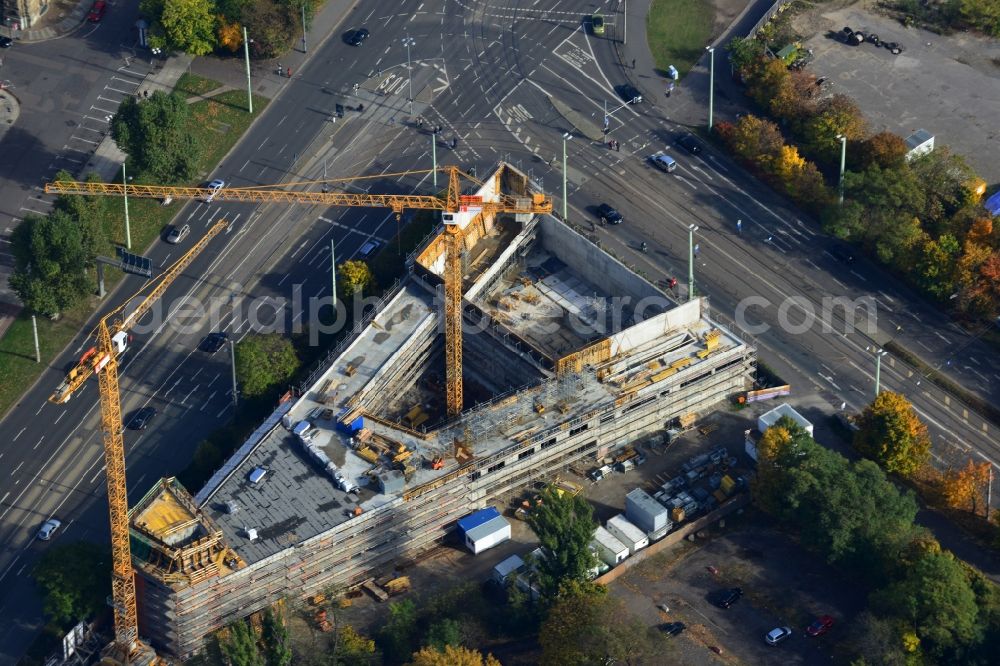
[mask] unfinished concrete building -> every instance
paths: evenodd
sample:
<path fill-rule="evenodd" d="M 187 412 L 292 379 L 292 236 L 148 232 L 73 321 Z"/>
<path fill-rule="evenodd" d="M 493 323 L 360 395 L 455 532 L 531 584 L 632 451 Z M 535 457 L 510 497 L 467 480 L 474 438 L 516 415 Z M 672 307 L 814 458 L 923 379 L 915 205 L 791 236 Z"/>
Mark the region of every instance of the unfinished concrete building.
<path fill-rule="evenodd" d="M 382 301 L 374 314 L 331 357 L 298 398 L 281 405 L 192 500 L 169 500 L 163 507 L 183 506 L 199 528 L 178 517 L 175 530 L 149 528 L 170 521 L 153 516 L 159 496 L 183 493 L 173 482 L 159 485 L 132 514 L 133 529 L 147 547 L 135 554 L 140 593 L 140 632 L 161 651 L 183 658 L 200 649 L 204 635 L 279 600 L 355 585 L 439 542 L 461 517 L 501 495 L 580 460 L 600 458 L 680 416 L 705 411 L 750 385 L 756 350 L 734 333 L 712 322 L 702 298 L 680 305 L 552 216 L 486 217 L 473 209 L 459 219 L 464 231 L 464 410 L 457 418 L 446 419 L 443 402 L 443 346 L 439 291 L 446 244 L 439 235 L 411 258 L 408 280 Z M 524 176 L 503 165 L 479 191 L 530 194 L 531 185 Z M 168 537 L 179 532 L 191 545 L 209 539 L 201 566 L 181 563 Z"/>

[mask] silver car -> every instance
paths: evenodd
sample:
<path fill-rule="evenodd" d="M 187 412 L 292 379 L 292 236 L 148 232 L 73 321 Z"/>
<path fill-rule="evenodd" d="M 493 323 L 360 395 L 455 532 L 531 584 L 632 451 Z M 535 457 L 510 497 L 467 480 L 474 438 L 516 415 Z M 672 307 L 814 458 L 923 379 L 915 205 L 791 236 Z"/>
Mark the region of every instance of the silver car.
<path fill-rule="evenodd" d="M 789 637 L 793 631 L 788 627 L 778 627 L 773 629 L 765 635 L 765 641 L 770 645 L 776 645 Z"/>
<path fill-rule="evenodd" d="M 178 244 L 191 232 L 190 225 L 185 224 L 179 227 L 176 226 L 172 227 L 166 238 L 167 243 Z"/>
<path fill-rule="evenodd" d="M 61 526 L 61 521 L 55 518 L 51 518 L 42 525 L 37 534 L 37 538 L 40 540 L 46 541 L 50 540 L 52 536 Z"/>

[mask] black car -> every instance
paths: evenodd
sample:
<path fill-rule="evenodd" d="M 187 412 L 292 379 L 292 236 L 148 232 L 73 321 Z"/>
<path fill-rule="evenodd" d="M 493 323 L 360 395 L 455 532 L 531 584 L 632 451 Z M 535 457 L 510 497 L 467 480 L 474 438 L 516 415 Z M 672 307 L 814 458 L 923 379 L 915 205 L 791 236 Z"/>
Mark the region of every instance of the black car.
<path fill-rule="evenodd" d="M 855 262 L 855 257 L 853 252 L 848 247 L 836 245 L 832 247 L 828 250 L 831 256 L 838 261 L 845 264 L 851 264 Z"/>
<path fill-rule="evenodd" d="M 743 596 L 743 588 L 735 587 L 724 592 L 719 599 L 718 602 L 719 607 L 726 609 L 730 608 L 735 603 Z"/>
<path fill-rule="evenodd" d="M 630 104 L 642 103 L 642 93 L 636 88 L 630 84 L 624 84 L 617 87 L 617 91 L 618 93 L 624 101 Z"/>
<path fill-rule="evenodd" d="M 157 413 L 155 408 L 147 406 L 140 409 L 134 414 L 128 425 L 129 429 L 136 430 L 145 430 L 150 422 Z"/>
<path fill-rule="evenodd" d="M 623 223 L 623 216 L 615 209 L 606 203 L 602 203 L 598 208 L 598 216 L 603 224 L 610 224 L 615 225 Z"/>
<path fill-rule="evenodd" d="M 347 43 L 353 46 L 360 47 L 370 36 L 370 32 L 363 27 L 352 32 L 348 38 Z"/>
<path fill-rule="evenodd" d="M 666 623 L 660 626 L 660 629 L 667 634 L 671 636 L 675 636 L 680 634 L 686 629 L 686 625 L 681 622 L 672 622 L 670 623 Z"/>
<path fill-rule="evenodd" d="M 0 48 L 8 48 L 12 46 L 13 41 L 10 37 L 6 36 L 0 36 Z"/>
<path fill-rule="evenodd" d="M 227 335 L 223 332 L 213 332 L 206 337 L 201 346 L 202 350 L 208 353 L 215 353 L 224 346 L 227 340 Z"/>
<path fill-rule="evenodd" d="M 695 155 L 699 154 L 702 150 L 701 142 L 697 138 L 690 134 L 685 134 L 677 139 L 677 144 L 692 154 Z"/>

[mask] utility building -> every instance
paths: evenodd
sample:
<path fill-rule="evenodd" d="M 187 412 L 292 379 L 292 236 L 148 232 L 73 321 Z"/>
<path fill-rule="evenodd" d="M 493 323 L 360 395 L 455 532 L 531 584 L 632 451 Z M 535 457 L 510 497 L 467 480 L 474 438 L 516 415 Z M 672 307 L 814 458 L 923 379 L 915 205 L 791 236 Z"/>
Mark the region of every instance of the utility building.
<path fill-rule="evenodd" d="M 140 629 L 159 650 L 182 658 L 200 650 L 204 635 L 284 598 L 302 598 L 320 591 L 351 586 L 388 570 L 396 558 L 417 556 L 456 528 L 458 520 L 501 496 L 573 462 L 601 458 L 612 449 L 662 428 L 673 419 L 703 413 L 749 387 L 755 364 L 753 344 L 713 320 L 703 298 L 680 304 L 551 215 L 491 215 L 474 204 L 500 195 L 529 198 L 539 193 L 525 175 L 503 164 L 467 199 L 473 203 L 447 220 L 449 225 L 408 259 L 409 277 L 385 296 L 292 399 L 281 405 L 193 498 L 175 484 L 157 486 L 132 515 L 132 530 L 149 544 L 134 556 L 140 591 Z M 447 262 L 461 259 L 461 347 L 446 350 L 462 364 L 461 413 L 449 416 L 444 393 L 446 349 L 440 293 Z M 164 492 L 179 497 L 193 538 L 208 540 L 193 565 L 178 563 L 170 531 L 142 528 L 165 518 L 151 516 Z M 290 427 L 308 419 L 309 442 L 300 442 Z M 248 474 L 258 468 L 268 471 L 258 483 L 249 483 Z M 446 252 L 458 238 L 462 254 Z"/>

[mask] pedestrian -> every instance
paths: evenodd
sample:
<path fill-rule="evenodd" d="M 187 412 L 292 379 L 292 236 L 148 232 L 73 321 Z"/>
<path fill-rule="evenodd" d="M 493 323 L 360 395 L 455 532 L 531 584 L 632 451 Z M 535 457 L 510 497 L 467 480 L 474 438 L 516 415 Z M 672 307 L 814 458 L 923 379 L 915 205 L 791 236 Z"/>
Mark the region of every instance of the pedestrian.
<path fill-rule="evenodd" d="M 633 58 L 632 61 L 632 69 L 635 69 L 636 67 L 636 59 Z"/>
<path fill-rule="evenodd" d="M 390 122 L 390 124 L 394 126 L 396 121 L 395 117 L 391 117 Z"/>
<path fill-rule="evenodd" d="M 736 225 L 737 230 L 738 234 L 742 234 L 742 220 L 738 218 Z"/>
<path fill-rule="evenodd" d="M 693 248 L 695 256 L 699 256 L 700 252 L 700 244 L 695 243 L 694 248 Z"/>
<path fill-rule="evenodd" d="M 287 77 L 290 78 L 292 77 L 292 68 L 290 67 L 288 67 L 287 72 Z"/>
<path fill-rule="evenodd" d="M 458 140 L 458 138 L 457 137 L 453 137 L 452 142 L 452 148 L 453 150 L 457 148 Z"/>
<path fill-rule="evenodd" d="M 423 119 L 422 117 L 418 117 L 417 122 L 418 127 L 422 128 L 423 124 Z"/>
<path fill-rule="evenodd" d="M 620 142 L 616 141 L 615 143 L 616 151 L 619 151 L 620 153 Z"/>
<path fill-rule="evenodd" d="M 612 150 L 614 149 L 614 142 L 613 140 L 609 140 L 607 143 L 607 145 L 611 151 Z"/>
<path fill-rule="evenodd" d="M 358 83 L 354 83 L 353 86 L 353 90 L 355 93 L 357 92 L 359 88 L 359 84 Z"/>
<path fill-rule="evenodd" d="M 284 75 L 284 70 L 283 66 L 279 63 L 277 67 L 277 72 L 279 77 Z"/>

